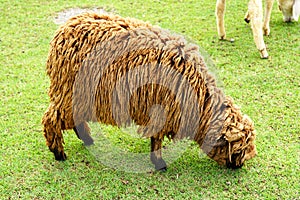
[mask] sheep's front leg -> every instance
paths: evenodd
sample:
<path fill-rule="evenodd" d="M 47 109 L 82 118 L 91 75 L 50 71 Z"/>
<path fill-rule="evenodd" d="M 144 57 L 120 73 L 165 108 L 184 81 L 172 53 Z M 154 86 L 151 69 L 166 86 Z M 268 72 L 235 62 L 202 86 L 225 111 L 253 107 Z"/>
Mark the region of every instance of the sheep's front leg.
<path fill-rule="evenodd" d="M 266 48 L 263 37 L 262 22 L 263 15 L 262 12 L 262 1 L 260 0 L 250 0 L 248 7 L 248 12 L 249 16 L 251 19 L 250 21 L 254 39 L 256 46 L 258 49 L 260 53 L 261 58 L 268 58 L 268 54 Z"/>
<path fill-rule="evenodd" d="M 226 6 L 226 1 L 224 0 L 217 0 L 216 7 L 216 12 L 215 10 L 217 25 L 217 27 L 219 38 L 222 40 L 226 38 L 226 35 L 224 22 L 224 18 Z"/>
<path fill-rule="evenodd" d="M 264 35 L 269 36 L 270 34 L 270 27 L 269 22 L 270 24 L 271 13 L 274 1 L 275 0 L 266 0 L 266 3 L 265 14 L 263 28 Z"/>
<path fill-rule="evenodd" d="M 88 122 L 83 122 L 81 123 L 72 129 L 75 131 L 75 132 L 78 138 L 82 140 L 85 143 L 83 144 L 88 146 L 93 144 L 94 143 L 93 139 L 90 134 L 90 129 L 87 123 Z"/>
<path fill-rule="evenodd" d="M 162 140 L 161 140 L 157 138 L 151 137 L 151 152 L 150 157 L 152 162 L 155 166 L 155 168 L 156 170 L 165 171 L 167 170 L 167 166 L 165 162 L 162 158 L 162 154 L 161 150 L 162 146 Z"/>

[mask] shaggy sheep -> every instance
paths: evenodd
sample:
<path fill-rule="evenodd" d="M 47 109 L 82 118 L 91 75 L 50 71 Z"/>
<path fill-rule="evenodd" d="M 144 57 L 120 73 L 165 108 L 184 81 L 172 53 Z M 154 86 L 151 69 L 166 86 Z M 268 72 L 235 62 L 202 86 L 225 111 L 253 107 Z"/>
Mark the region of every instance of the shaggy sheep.
<path fill-rule="evenodd" d="M 66 155 L 64 151 L 62 130 L 73 129 L 79 138 L 87 145 L 94 144 L 87 122 L 94 121 L 119 126 L 125 126 L 133 122 L 141 127 L 137 130 L 144 136 L 151 139 L 151 160 L 157 170 L 166 170 L 166 164 L 161 155 L 162 142 L 165 137 L 174 140 L 186 138 L 196 141 L 208 156 L 222 165 L 233 168 L 241 167 L 245 160 L 249 160 L 256 155 L 256 149 L 254 144 L 255 134 L 253 122 L 247 116 L 242 114 L 239 108 L 233 104 L 232 98 L 224 96 L 221 90 L 217 88 L 214 78 L 208 72 L 197 46 L 189 44 L 181 37 L 160 28 L 138 20 L 111 15 L 101 15 L 90 13 L 85 13 L 72 18 L 59 28 L 52 41 L 47 63 L 47 70 L 51 83 L 49 92 L 50 104 L 43 117 L 44 133 L 48 147 L 54 154 L 56 160 L 66 160 Z"/>
<path fill-rule="evenodd" d="M 266 48 L 266 46 L 263 39 L 263 35 L 269 36 L 270 32 L 270 28 L 269 24 L 274 0 L 266 0 L 266 5 L 264 22 L 263 22 L 263 17 L 262 0 L 250 0 L 248 6 L 248 10 L 245 16 L 245 20 L 248 24 L 250 21 L 253 35 L 256 46 L 260 53 L 261 58 L 268 58 L 268 54 Z M 279 8 L 283 14 L 283 18 L 285 22 L 298 21 L 300 13 L 300 0 L 278 0 Z M 216 14 L 218 34 L 221 40 L 223 40 L 226 38 L 226 34 L 224 24 L 224 17 L 226 4 L 225 0 L 217 0 L 216 7 Z"/>

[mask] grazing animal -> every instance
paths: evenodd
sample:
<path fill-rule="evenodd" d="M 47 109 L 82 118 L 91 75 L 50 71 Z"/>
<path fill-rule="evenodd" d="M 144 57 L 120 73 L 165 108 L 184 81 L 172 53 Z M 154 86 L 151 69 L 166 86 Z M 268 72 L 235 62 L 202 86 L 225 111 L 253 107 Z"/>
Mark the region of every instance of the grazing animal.
<path fill-rule="evenodd" d="M 300 14 L 300 0 L 278 0 L 278 5 L 280 10 L 282 11 L 283 15 L 283 19 L 285 22 L 298 21 Z"/>
<path fill-rule="evenodd" d="M 162 142 L 165 137 L 174 140 L 186 138 L 196 141 L 207 155 L 221 165 L 233 168 L 241 167 L 245 161 L 253 158 L 256 154 L 254 125 L 250 118 L 242 114 L 239 108 L 233 104 L 232 97 L 225 97 L 221 90 L 217 88 L 215 80 L 208 70 L 197 46 L 187 43 L 183 37 L 173 34 L 168 31 L 136 19 L 122 17 L 114 15 L 100 15 L 93 13 L 86 13 L 73 17 L 58 29 L 52 41 L 47 62 L 47 73 L 50 78 L 50 104 L 42 119 L 47 146 L 54 154 L 56 160 L 66 160 L 66 155 L 64 151 L 62 130 L 73 129 L 79 138 L 87 145 L 94 144 L 87 122 L 92 121 L 119 126 L 124 126 L 133 122 L 140 126 L 138 132 L 147 138 L 151 138 L 151 149 L 150 158 L 157 170 L 166 170 L 166 164 L 161 154 Z"/>
<path fill-rule="evenodd" d="M 269 24 L 270 22 L 271 12 L 273 5 L 274 0 L 266 0 L 265 17 L 263 22 L 263 17 L 262 0 L 250 0 L 248 6 L 248 11 L 245 16 L 245 20 L 248 24 L 250 22 L 253 34 L 255 44 L 260 53 L 261 58 L 268 58 L 268 54 L 264 40 L 263 35 L 269 36 L 270 32 L 270 28 Z M 283 18 L 285 22 L 289 22 L 295 20 L 297 22 L 300 14 L 300 0 L 278 0 L 279 8 L 282 12 L 284 17 Z M 217 0 L 216 7 L 216 14 L 218 34 L 220 39 L 222 40 L 226 38 L 226 34 L 224 24 L 224 19 L 226 3 L 226 0 Z"/>

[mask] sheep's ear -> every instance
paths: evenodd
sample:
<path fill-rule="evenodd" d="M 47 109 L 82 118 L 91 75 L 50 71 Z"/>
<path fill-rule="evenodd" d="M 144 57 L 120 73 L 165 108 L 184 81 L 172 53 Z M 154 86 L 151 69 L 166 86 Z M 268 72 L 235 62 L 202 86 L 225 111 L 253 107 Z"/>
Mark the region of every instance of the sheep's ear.
<path fill-rule="evenodd" d="M 298 21 L 298 19 L 300 15 L 300 0 L 296 0 L 294 1 L 293 10 L 293 19 L 296 21 Z"/>

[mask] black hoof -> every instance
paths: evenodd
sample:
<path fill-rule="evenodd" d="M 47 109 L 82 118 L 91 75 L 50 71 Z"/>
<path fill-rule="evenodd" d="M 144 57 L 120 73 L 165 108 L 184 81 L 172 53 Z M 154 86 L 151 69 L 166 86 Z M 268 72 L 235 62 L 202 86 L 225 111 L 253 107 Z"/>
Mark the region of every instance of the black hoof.
<path fill-rule="evenodd" d="M 166 172 L 167 171 L 167 167 L 163 167 L 165 168 L 157 169 L 156 168 L 157 171 L 162 172 Z"/>
<path fill-rule="evenodd" d="M 246 18 L 244 19 L 246 23 L 250 23 L 250 20 Z"/>
<path fill-rule="evenodd" d="M 53 152 L 55 157 L 55 160 L 60 161 L 65 161 L 67 158 L 66 154 L 63 152 Z"/>
<path fill-rule="evenodd" d="M 85 146 L 90 146 L 94 144 L 94 140 L 90 137 L 85 137 L 87 138 L 82 139 L 84 143 Z"/>
<path fill-rule="evenodd" d="M 167 166 L 164 160 L 162 159 L 161 159 L 156 162 L 155 163 L 155 169 L 158 171 L 164 172 L 167 171 Z"/>

